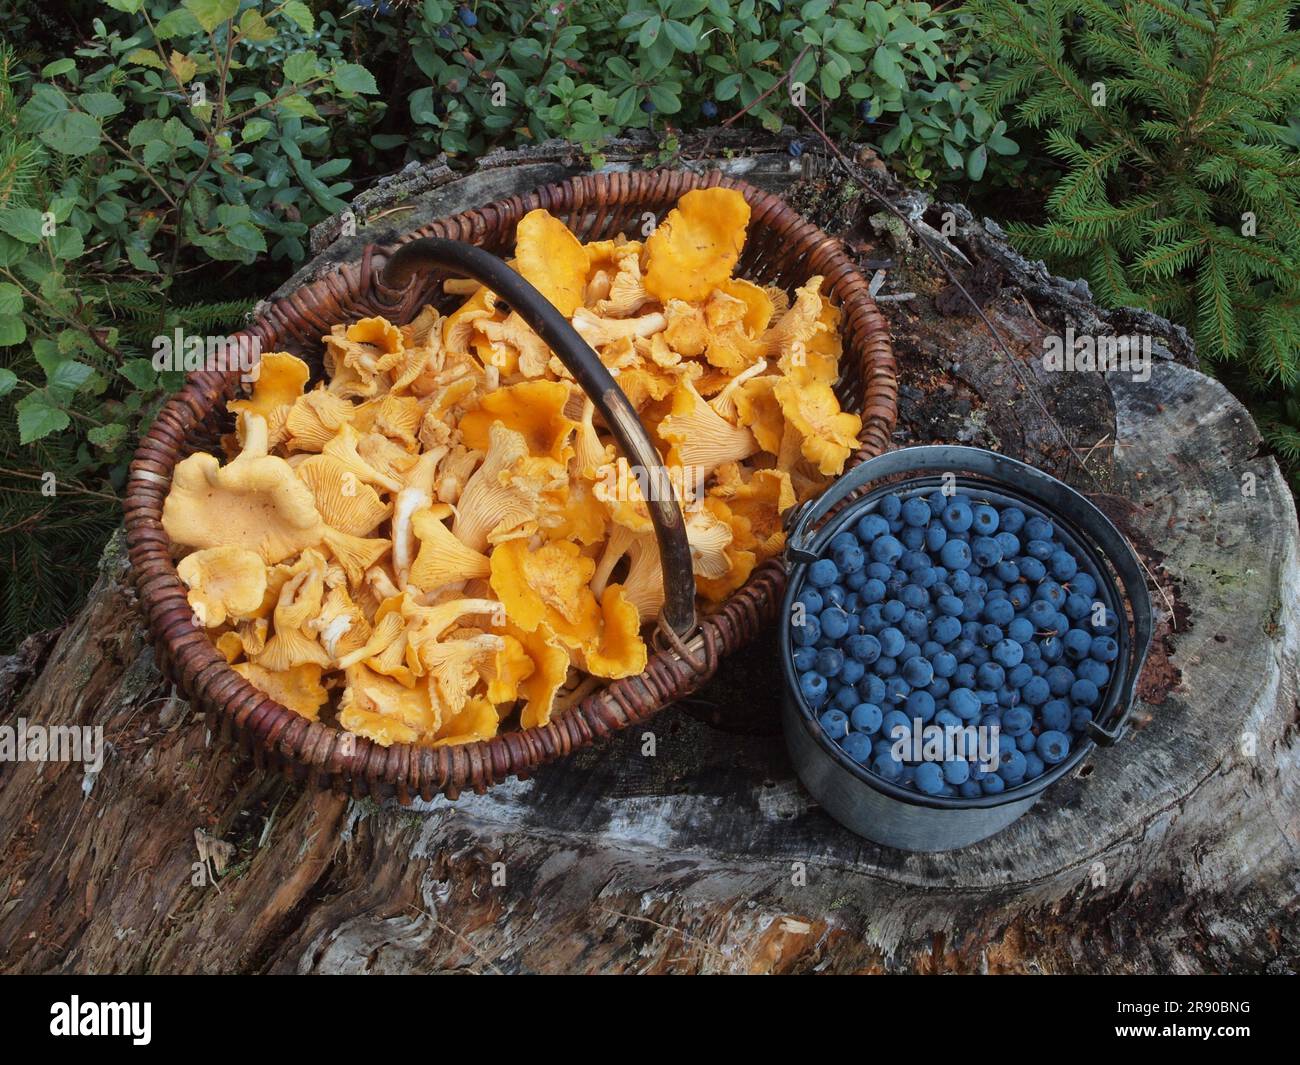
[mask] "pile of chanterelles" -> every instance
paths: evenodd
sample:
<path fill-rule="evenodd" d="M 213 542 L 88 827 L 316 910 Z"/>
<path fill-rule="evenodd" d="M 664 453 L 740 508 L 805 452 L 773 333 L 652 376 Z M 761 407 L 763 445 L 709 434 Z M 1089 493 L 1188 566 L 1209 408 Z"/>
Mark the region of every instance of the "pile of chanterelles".
<path fill-rule="evenodd" d="M 229 403 L 238 420 L 226 463 L 201 452 L 178 463 L 163 516 L 195 614 L 235 670 L 266 694 L 312 720 L 326 707 L 341 727 L 380 743 L 454 744 L 490 737 L 518 710 L 520 727 L 540 726 L 603 679 L 638 674 L 648 661 L 642 630 L 657 617 L 665 599 L 656 543 L 639 478 L 616 455 L 608 434 L 562 364 L 522 319 L 475 282 L 452 280 L 445 289 L 469 298 L 447 318 L 428 306 L 406 327 L 376 317 L 334 327 L 324 340 L 327 380 L 307 392 L 308 366 L 290 353 L 265 354 L 250 398 Z M 838 311 L 821 296 L 818 276 L 793 293 L 731 277 L 744 241 L 750 207 L 734 190 L 690 191 L 644 243 L 617 238 L 583 245 L 555 217 L 536 209 L 518 223 L 515 268 L 565 314 L 616 377 L 667 461 L 669 479 L 684 499 L 698 592 L 704 604 L 720 602 L 783 546 L 782 513 L 840 473 L 861 429 L 859 417 L 841 411 L 831 387 L 839 372 Z"/>

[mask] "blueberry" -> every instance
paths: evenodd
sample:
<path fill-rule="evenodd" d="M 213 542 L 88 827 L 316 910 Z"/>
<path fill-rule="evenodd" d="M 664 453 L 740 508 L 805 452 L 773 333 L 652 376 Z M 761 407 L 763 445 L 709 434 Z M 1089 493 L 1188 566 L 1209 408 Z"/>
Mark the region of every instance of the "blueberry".
<path fill-rule="evenodd" d="M 949 651 L 939 651 L 931 657 L 932 668 L 936 678 L 949 678 L 954 674 L 958 666 L 957 658 Z"/>
<path fill-rule="evenodd" d="M 1044 580 L 1036 587 L 1034 595 L 1036 600 L 1046 600 L 1055 610 L 1059 610 L 1064 604 L 1068 593 L 1056 582 L 1052 580 Z"/>
<path fill-rule="evenodd" d="M 894 740 L 911 737 L 912 720 L 903 710 L 893 709 L 884 714 L 882 721 L 882 732 L 885 737 Z"/>
<path fill-rule="evenodd" d="M 847 685 L 853 686 L 857 684 L 865 674 L 866 666 L 859 660 L 849 657 L 845 661 L 837 679 Z"/>
<path fill-rule="evenodd" d="M 1091 640 L 1089 652 L 1091 658 L 1102 663 L 1110 663 L 1116 659 L 1119 651 L 1117 642 L 1111 636 L 1098 636 Z"/>
<path fill-rule="evenodd" d="M 718 109 L 715 103 L 711 100 L 705 100 L 701 105 L 701 116 L 707 119 L 713 119 L 717 117 Z"/>
<path fill-rule="evenodd" d="M 961 625 L 957 618 L 949 616 L 943 616 L 936 619 L 930 627 L 930 633 L 934 640 L 946 646 L 958 638 L 961 630 Z"/>
<path fill-rule="evenodd" d="M 1005 781 L 999 776 L 995 774 L 990 774 L 979 781 L 984 794 L 988 795 L 997 794 L 1003 792 L 1005 788 Z"/>
<path fill-rule="evenodd" d="M 891 493 L 881 498 L 878 505 L 878 512 L 888 521 L 892 523 L 900 517 L 902 506 L 902 501 L 898 495 Z"/>
<path fill-rule="evenodd" d="M 1079 572 L 1071 581 L 1072 590 L 1086 599 L 1090 599 L 1096 595 L 1097 589 L 1097 584 L 1094 578 L 1087 572 Z"/>
<path fill-rule="evenodd" d="M 922 688 L 926 686 L 933 680 L 934 672 L 932 664 L 923 657 L 918 656 L 907 659 L 903 664 L 901 674 L 903 679 L 914 688 Z"/>
<path fill-rule="evenodd" d="M 1028 605 L 1027 615 L 1028 619 L 1037 630 L 1045 630 L 1054 620 L 1056 612 L 1051 603 L 1043 599 L 1036 599 Z"/>
<path fill-rule="evenodd" d="M 823 635 L 835 641 L 842 639 L 849 631 L 848 615 L 841 607 L 833 606 L 823 610 L 819 618 Z"/>
<path fill-rule="evenodd" d="M 908 695 L 904 703 L 904 710 L 911 719 L 929 723 L 934 717 L 936 712 L 935 697 L 925 690 L 915 690 Z"/>
<path fill-rule="evenodd" d="M 927 525 L 925 532 L 925 545 L 928 551 L 935 553 L 939 551 L 947 541 L 948 535 L 947 530 L 940 521 L 934 520 Z"/>
<path fill-rule="evenodd" d="M 906 641 L 904 636 L 898 629 L 891 627 L 883 630 L 879 635 L 879 643 L 882 655 L 893 658 L 901 652 Z"/>
<path fill-rule="evenodd" d="M 849 636 L 845 646 L 849 655 L 860 663 L 871 664 L 879 658 L 881 653 L 881 644 L 877 637 L 863 633 Z"/>
<path fill-rule="evenodd" d="M 797 645 L 810 647 L 816 645 L 821 638 L 821 629 L 818 617 L 814 616 L 805 617 L 803 625 L 792 625 L 793 640 Z"/>
<path fill-rule="evenodd" d="M 871 764 L 871 768 L 874 773 L 888 780 L 896 780 L 901 776 L 903 765 L 888 753 L 875 756 Z"/>
<path fill-rule="evenodd" d="M 876 733 L 880 730 L 883 720 L 883 712 L 877 704 L 863 702 L 855 706 L 850 716 L 850 720 L 854 729 L 865 734 L 871 735 Z"/>
<path fill-rule="evenodd" d="M 1029 540 L 1025 547 L 1026 553 L 1029 557 L 1037 560 L 1040 562 L 1047 562 L 1053 553 L 1053 547 L 1047 540 Z"/>
<path fill-rule="evenodd" d="M 986 621 L 995 626 L 1007 626 L 1015 619 L 1015 608 L 1009 598 L 998 598 L 986 601 L 982 614 Z"/>
<path fill-rule="evenodd" d="M 908 526 L 924 528 L 932 518 L 929 505 L 922 497 L 914 496 L 902 503 L 901 518 Z"/>
<path fill-rule="evenodd" d="M 950 691 L 949 698 L 949 708 L 962 719 L 968 721 L 973 719 L 979 715 L 981 703 L 973 690 L 968 687 L 958 687 Z"/>
<path fill-rule="evenodd" d="M 941 792 L 944 781 L 944 772 L 936 762 L 924 762 L 916 767 L 915 782 L 917 789 L 923 793 L 933 795 Z"/>
<path fill-rule="evenodd" d="M 1019 690 L 1031 679 L 1034 674 L 1032 667 L 1023 661 L 1018 665 L 1011 668 L 1007 673 L 1007 684 L 1013 688 Z"/>
<path fill-rule="evenodd" d="M 1066 658 L 1072 661 L 1078 661 L 1087 656 L 1091 646 L 1092 639 L 1088 633 L 1080 629 L 1071 629 L 1064 634 L 1062 641 Z"/>
<path fill-rule="evenodd" d="M 1008 555 L 1014 553 L 1009 553 L 999 539 L 999 545 L 1003 550 L 1003 561 L 999 562 L 995 568 L 996 577 L 1003 585 L 1014 584 L 1019 581 L 1020 574 L 1019 569 L 1015 562 L 1009 560 Z"/>
<path fill-rule="evenodd" d="M 1046 574 L 1046 569 L 1041 560 L 1028 556 L 1023 556 L 1016 561 L 1023 579 L 1035 583 L 1041 581 Z"/>
<path fill-rule="evenodd" d="M 865 554 L 860 545 L 855 542 L 854 543 L 837 547 L 832 556 L 834 564 L 841 574 L 850 574 L 861 570 L 865 564 Z"/>
<path fill-rule="evenodd" d="M 843 711 L 836 709 L 829 709 L 822 714 L 818 720 L 825 733 L 833 740 L 840 740 L 848 734 L 849 719 Z"/>
<path fill-rule="evenodd" d="M 972 540 L 970 547 L 973 560 L 981 567 L 992 567 L 1002 560 L 1002 548 L 992 537 L 982 536 Z"/>
<path fill-rule="evenodd" d="M 879 705 L 884 702 L 886 695 L 886 689 L 883 679 L 871 673 L 859 683 L 857 688 L 861 701 L 874 703 Z"/>
<path fill-rule="evenodd" d="M 924 639 L 928 631 L 928 624 L 924 614 L 916 610 L 908 610 L 899 624 L 900 630 L 907 636 L 915 641 Z"/>
<path fill-rule="evenodd" d="M 831 647 L 820 650 L 817 655 L 815 668 L 817 672 L 829 679 L 838 675 L 842 670 L 845 659 L 844 653 L 837 648 Z"/>
<path fill-rule="evenodd" d="M 886 594 L 886 586 L 882 580 L 875 578 L 869 578 L 862 586 L 859 592 L 859 600 L 866 604 L 873 604 L 882 602 Z"/>
<path fill-rule="evenodd" d="M 804 146 L 801 140 L 796 139 L 790 141 L 788 145 L 788 151 L 791 156 L 795 158 L 799 158 L 803 154 Z"/>
<path fill-rule="evenodd" d="M 1015 749 L 1002 756 L 997 772 L 1006 784 L 1013 785 L 1020 783 L 1025 778 L 1026 768 L 1026 760 L 1023 752 L 1018 749 Z"/>
<path fill-rule="evenodd" d="M 1021 700 L 1021 695 L 1019 690 L 1008 683 L 1001 686 L 997 692 L 998 705 L 1009 708 L 1017 706 Z"/>
<path fill-rule="evenodd" d="M 1032 706 L 1040 706 L 1049 700 L 1051 693 L 1048 683 L 1043 677 L 1036 676 L 1025 684 L 1021 690 L 1024 701 Z"/>
<path fill-rule="evenodd" d="M 982 689 L 995 691 L 1005 683 L 1005 674 L 1003 668 L 995 662 L 988 662 L 978 667 L 976 675 L 977 682 Z"/>
<path fill-rule="evenodd" d="M 889 525 L 887 520 L 878 513 L 869 513 L 859 520 L 856 526 L 856 532 L 859 539 L 863 542 L 869 544 L 880 537 L 889 533 Z"/>
<path fill-rule="evenodd" d="M 829 559 L 819 559 L 810 565 L 807 576 L 808 582 L 815 588 L 826 588 L 836 583 L 839 577 L 838 571 L 834 562 Z"/>
<path fill-rule="evenodd" d="M 944 762 L 942 766 L 942 774 L 945 781 L 953 785 L 961 785 L 967 782 L 970 776 L 970 764 L 963 758 L 953 758 Z"/>
<path fill-rule="evenodd" d="M 471 28 L 477 25 L 478 20 L 476 15 L 467 5 L 461 5 L 457 10 L 457 15 L 461 23 L 466 27 Z"/>
<path fill-rule="evenodd" d="M 1011 533 L 1004 531 L 1000 531 L 993 537 L 1002 549 L 1004 558 L 1011 559 L 1021 554 L 1021 547 L 1019 539 Z"/>
<path fill-rule="evenodd" d="M 653 114 L 656 109 L 654 104 L 651 100 L 647 99 L 640 104 L 640 108 L 644 113 Z"/>
<path fill-rule="evenodd" d="M 985 605 L 985 599 L 973 587 L 963 598 L 963 610 L 960 616 L 964 622 L 973 622 L 982 615 Z"/>
<path fill-rule="evenodd" d="M 950 690 L 951 686 L 947 679 L 940 677 L 936 677 L 926 689 L 933 698 L 938 699 L 946 697 Z"/>
<path fill-rule="evenodd" d="M 999 517 L 1000 528 L 1009 533 L 1018 533 L 1023 528 L 1026 518 L 1024 511 L 1017 507 L 1011 506 L 1003 509 Z"/>
<path fill-rule="evenodd" d="M 1032 639 L 1034 632 L 1033 625 L 1027 618 L 1016 617 L 1006 624 L 1006 630 L 1007 638 L 1013 640 L 1022 645 L 1029 643 Z"/>
<path fill-rule="evenodd" d="M 1035 747 L 1036 754 L 1048 765 L 1055 765 L 1062 761 L 1067 756 L 1070 746 L 1069 737 L 1063 732 L 1056 730 L 1047 730 L 1038 736 Z"/>
<path fill-rule="evenodd" d="M 1095 706 L 1099 699 L 1100 695 L 1097 685 L 1090 680 L 1080 679 L 1073 684 L 1070 690 L 1070 697 L 1073 703 L 1080 706 L 1089 707 Z"/>
<path fill-rule="evenodd" d="M 816 648 L 811 646 L 800 646 L 795 649 L 792 656 L 795 669 L 800 673 L 814 669 L 818 652 Z"/>
<path fill-rule="evenodd" d="M 1044 676 L 1049 686 L 1050 691 L 1053 696 L 1060 697 L 1068 693 L 1076 678 L 1074 672 L 1065 666 L 1057 665 L 1048 669 Z"/>
<path fill-rule="evenodd" d="M 951 533 L 965 532 L 971 528 L 974 518 L 973 512 L 967 503 L 955 500 L 945 508 L 941 520 L 946 529 Z"/>
<path fill-rule="evenodd" d="M 986 536 L 992 536 L 999 526 L 999 515 L 994 508 L 985 504 L 981 504 L 974 507 L 972 511 L 972 527 L 976 532 Z"/>
<path fill-rule="evenodd" d="M 800 691 L 811 706 L 816 707 L 821 705 L 827 697 L 827 681 L 825 677 L 814 671 L 807 671 L 800 676 Z"/>
<path fill-rule="evenodd" d="M 852 685 L 843 684 L 836 690 L 832 700 L 832 705 L 848 714 L 858 704 L 860 696 L 856 689 Z"/>
<path fill-rule="evenodd" d="M 1042 723 L 1046 729 L 1062 731 L 1070 728 L 1071 710 L 1069 703 L 1063 699 L 1053 699 L 1044 705 L 1040 711 Z"/>
<path fill-rule="evenodd" d="M 822 588 L 822 595 L 825 606 L 843 606 L 847 596 L 846 588 L 837 583 Z"/>
<path fill-rule="evenodd" d="M 876 121 L 875 105 L 872 101 L 864 100 L 859 103 L 858 110 L 859 115 L 866 123 L 871 124 Z"/>
<path fill-rule="evenodd" d="M 871 545 L 870 552 L 873 560 L 891 565 L 899 560 L 904 552 L 904 547 L 897 538 L 892 535 L 885 535 L 874 540 Z"/>
<path fill-rule="evenodd" d="M 1077 664 L 1075 671 L 1077 678 L 1089 680 L 1100 689 L 1107 683 L 1110 677 L 1110 670 L 1107 666 L 1093 658 L 1088 658 Z"/>
<path fill-rule="evenodd" d="M 928 604 L 929 598 L 924 589 L 916 585 L 909 585 L 900 590 L 899 599 L 911 610 L 921 610 Z"/>
<path fill-rule="evenodd" d="M 847 755 L 859 764 L 865 764 L 872 755 L 873 747 L 870 737 L 860 732 L 851 732 L 841 741 L 841 747 Z"/>
<path fill-rule="evenodd" d="M 959 666 L 952 679 L 954 687 L 972 688 L 975 683 L 975 678 L 976 666 L 969 662 L 962 662 Z"/>
<path fill-rule="evenodd" d="M 1027 707 L 1017 706 L 1006 709 L 1002 716 L 1002 731 L 1006 736 L 1017 737 L 1027 732 L 1032 728 L 1033 714 Z"/>
<path fill-rule="evenodd" d="M 1008 638 L 1004 638 L 995 644 L 992 650 L 993 659 L 1006 668 L 1012 668 L 1018 665 L 1023 661 L 1024 653 L 1020 642 Z"/>
<path fill-rule="evenodd" d="M 1044 772 L 1046 767 L 1040 756 L 1034 751 L 1025 751 L 1026 767 L 1026 779 L 1033 779 L 1039 776 Z"/>
<path fill-rule="evenodd" d="M 973 798 L 981 796 L 984 793 L 980 782 L 972 778 L 968 779 L 958 786 L 958 794 L 964 798 Z"/>
<path fill-rule="evenodd" d="M 1027 538 L 1049 541 L 1055 536 L 1055 529 L 1051 522 L 1039 516 L 1033 516 L 1026 521 L 1024 528 Z"/>
<path fill-rule="evenodd" d="M 1071 621 L 1079 621 L 1085 618 L 1091 611 L 1091 602 L 1089 598 L 1076 592 L 1071 592 L 1068 596 L 1062 610 Z"/>
<path fill-rule="evenodd" d="M 897 670 L 897 663 L 895 657 L 891 656 L 882 655 L 877 661 L 875 665 L 875 671 L 880 677 L 885 678 L 893 676 Z"/>
<path fill-rule="evenodd" d="M 1049 563 L 1053 576 L 1060 581 L 1069 581 L 1076 575 L 1078 568 L 1076 560 L 1069 554 L 1063 550 L 1059 550 L 1052 555 Z"/>
<path fill-rule="evenodd" d="M 805 587 L 795 601 L 802 604 L 806 615 L 814 615 L 820 613 L 825 604 L 821 595 L 815 588 Z"/>
<path fill-rule="evenodd" d="M 1093 715 L 1090 709 L 1082 707 L 1075 707 L 1072 711 L 1070 725 L 1071 730 L 1077 732 L 1084 732 L 1093 719 Z"/>

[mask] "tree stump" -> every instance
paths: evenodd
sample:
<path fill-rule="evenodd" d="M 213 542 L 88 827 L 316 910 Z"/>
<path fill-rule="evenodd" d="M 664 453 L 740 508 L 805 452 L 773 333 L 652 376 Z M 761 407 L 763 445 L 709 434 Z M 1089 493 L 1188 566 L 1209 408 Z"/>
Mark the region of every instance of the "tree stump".
<path fill-rule="evenodd" d="M 870 268 L 892 259 L 881 296 L 891 320 L 904 383 L 897 443 L 960 441 L 1001 450 L 1047 468 L 1090 495 L 1129 537 L 1148 566 L 1160 620 L 1132 733 L 1116 747 L 1098 751 L 1009 830 L 960 852 L 915 855 L 887 850 L 850 835 L 816 807 L 793 776 L 778 727 L 776 648 L 771 636 L 732 658 L 700 695 L 605 744 L 482 795 L 399 808 L 310 791 L 266 775 L 207 735 L 201 719 L 160 679 L 126 587 L 120 535 L 108 546 L 91 600 L 60 632 L 34 638 L 0 666 L 0 724 L 101 724 L 109 747 L 97 775 L 74 763 L 19 763 L 0 766 L 0 967 L 9 972 L 248 972 L 1293 971 L 1300 953 L 1297 925 L 1297 528 L 1292 497 L 1245 410 L 1219 383 L 1195 370 L 1184 332 L 1146 314 L 1098 310 L 1083 285 L 1059 280 L 1013 253 L 994 225 L 896 188 L 877 166 L 867 190 L 809 175 L 775 145 L 718 163 L 778 193 L 848 241 Z M 437 166 L 409 169 L 360 200 L 361 233 L 335 238 L 293 284 L 396 230 L 577 172 L 582 161 L 546 147 L 490 157 L 466 177 Z M 1043 339 L 1072 325 L 1078 333 L 1154 336 L 1157 361 L 1147 382 L 1121 373 L 1049 373 L 1042 368 Z M 960 274 L 1017 355 L 1016 371 L 945 277 L 879 207 L 878 194 L 950 237 Z M 636 145 L 611 159 L 628 166 Z"/>

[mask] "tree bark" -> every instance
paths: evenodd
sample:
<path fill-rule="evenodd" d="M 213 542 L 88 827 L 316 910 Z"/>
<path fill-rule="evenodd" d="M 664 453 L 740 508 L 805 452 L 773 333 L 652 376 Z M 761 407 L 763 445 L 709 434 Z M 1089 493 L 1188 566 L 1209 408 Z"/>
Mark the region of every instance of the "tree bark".
<path fill-rule="evenodd" d="M 0 725 L 102 725 L 108 748 L 98 774 L 70 761 L 0 766 L 0 967 L 9 972 L 788 972 L 833 971 L 1137 972 L 1294 971 L 1300 951 L 1297 923 L 1297 528 L 1292 497 L 1245 410 L 1218 382 L 1196 371 L 1185 332 L 1149 315 L 1097 309 L 1083 284 L 1064 281 L 1014 254 L 995 225 L 897 188 L 876 167 L 868 189 L 808 172 L 777 151 L 754 150 L 725 164 L 841 234 L 869 266 L 888 260 L 885 300 L 904 377 L 897 443 L 964 441 L 1025 458 L 1085 490 L 1129 536 L 1148 567 L 1161 620 L 1130 737 L 1090 758 L 1008 831 L 960 852 L 918 855 L 887 850 L 850 835 L 816 807 L 793 776 L 778 728 L 776 650 L 772 637 L 733 657 L 700 695 L 603 745 L 481 795 L 402 808 L 355 801 L 270 778 L 207 735 L 202 720 L 161 680 L 126 586 L 120 534 L 108 547 L 92 597 L 59 633 L 36 637 L 0 666 Z M 466 177 L 437 166 L 404 172 L 363 199 L 359 235 L 334 239 L 290 286 L 400 229 L 577 172 L 570 148 L 493 155 Z M 1050 373 L 1042 367 L 1043 340 L 1071 326 L 1080 334 L 1153 335 L 1157 359 L 1147 382 L 1121 373 Z M 945 277 L 873 198 L 881 195 L 949 237 L 958 273 L 1013 349 L 1014 367 Z M 635 162 L 635 145 L 610 160 Z"/>

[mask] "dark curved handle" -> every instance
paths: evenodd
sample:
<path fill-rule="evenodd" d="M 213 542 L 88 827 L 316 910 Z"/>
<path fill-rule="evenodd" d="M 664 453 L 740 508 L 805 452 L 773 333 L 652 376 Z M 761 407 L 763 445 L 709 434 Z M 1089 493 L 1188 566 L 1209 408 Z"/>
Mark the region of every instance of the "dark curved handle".
<path fill-rule="evenodd" d="M 425 237 L 401 246 L 385 264 L 379 284 L 394 291 L 404 290 L 415 276 L 432 268 L 443 268 L 478 281 L 508 303 L 554 351 L 601 414 L 625 456 L 645 473 L 644 492 L 658 541 L 665 588 L 665 603 L 660 620 L 684 641 L 696 630 L 695 585 L 691 555 L 681 505 L 659 454 L 630 403 L 600 359 L 563 316 L 537 289 L 498 257 L 474 245 L 443 238 Z"/>
<path fill-rule="evenodd" d="M 1134 690 L 1148 653 L 1153 633 L 1152 603 L 1141 566 L 1130 544 L 1094 504 L 1068 485 L 1034 467 L 1004 455 L 982 449 L 952 445 L 930 445 L 899 449 L 863 462 L 832 484 L 825 492 L 795 513 L 788 532 L 787 555 L 796 562 L 815 562 L 821 546 L 815 526 L 847 495 L 871 482 L 895 475 L 965 471 L 993 478 L 1012 486 L 1024 486 L 1051 508 L 1088 532 L 1117 572 L 1132 608 L 1135 644 L 1119 688 L 1119 716 L 1109 729 L 1093 721 L 1088 732 L 1097 744 L 1110 746 L 1123 736 L 1132 710 Z"/>

